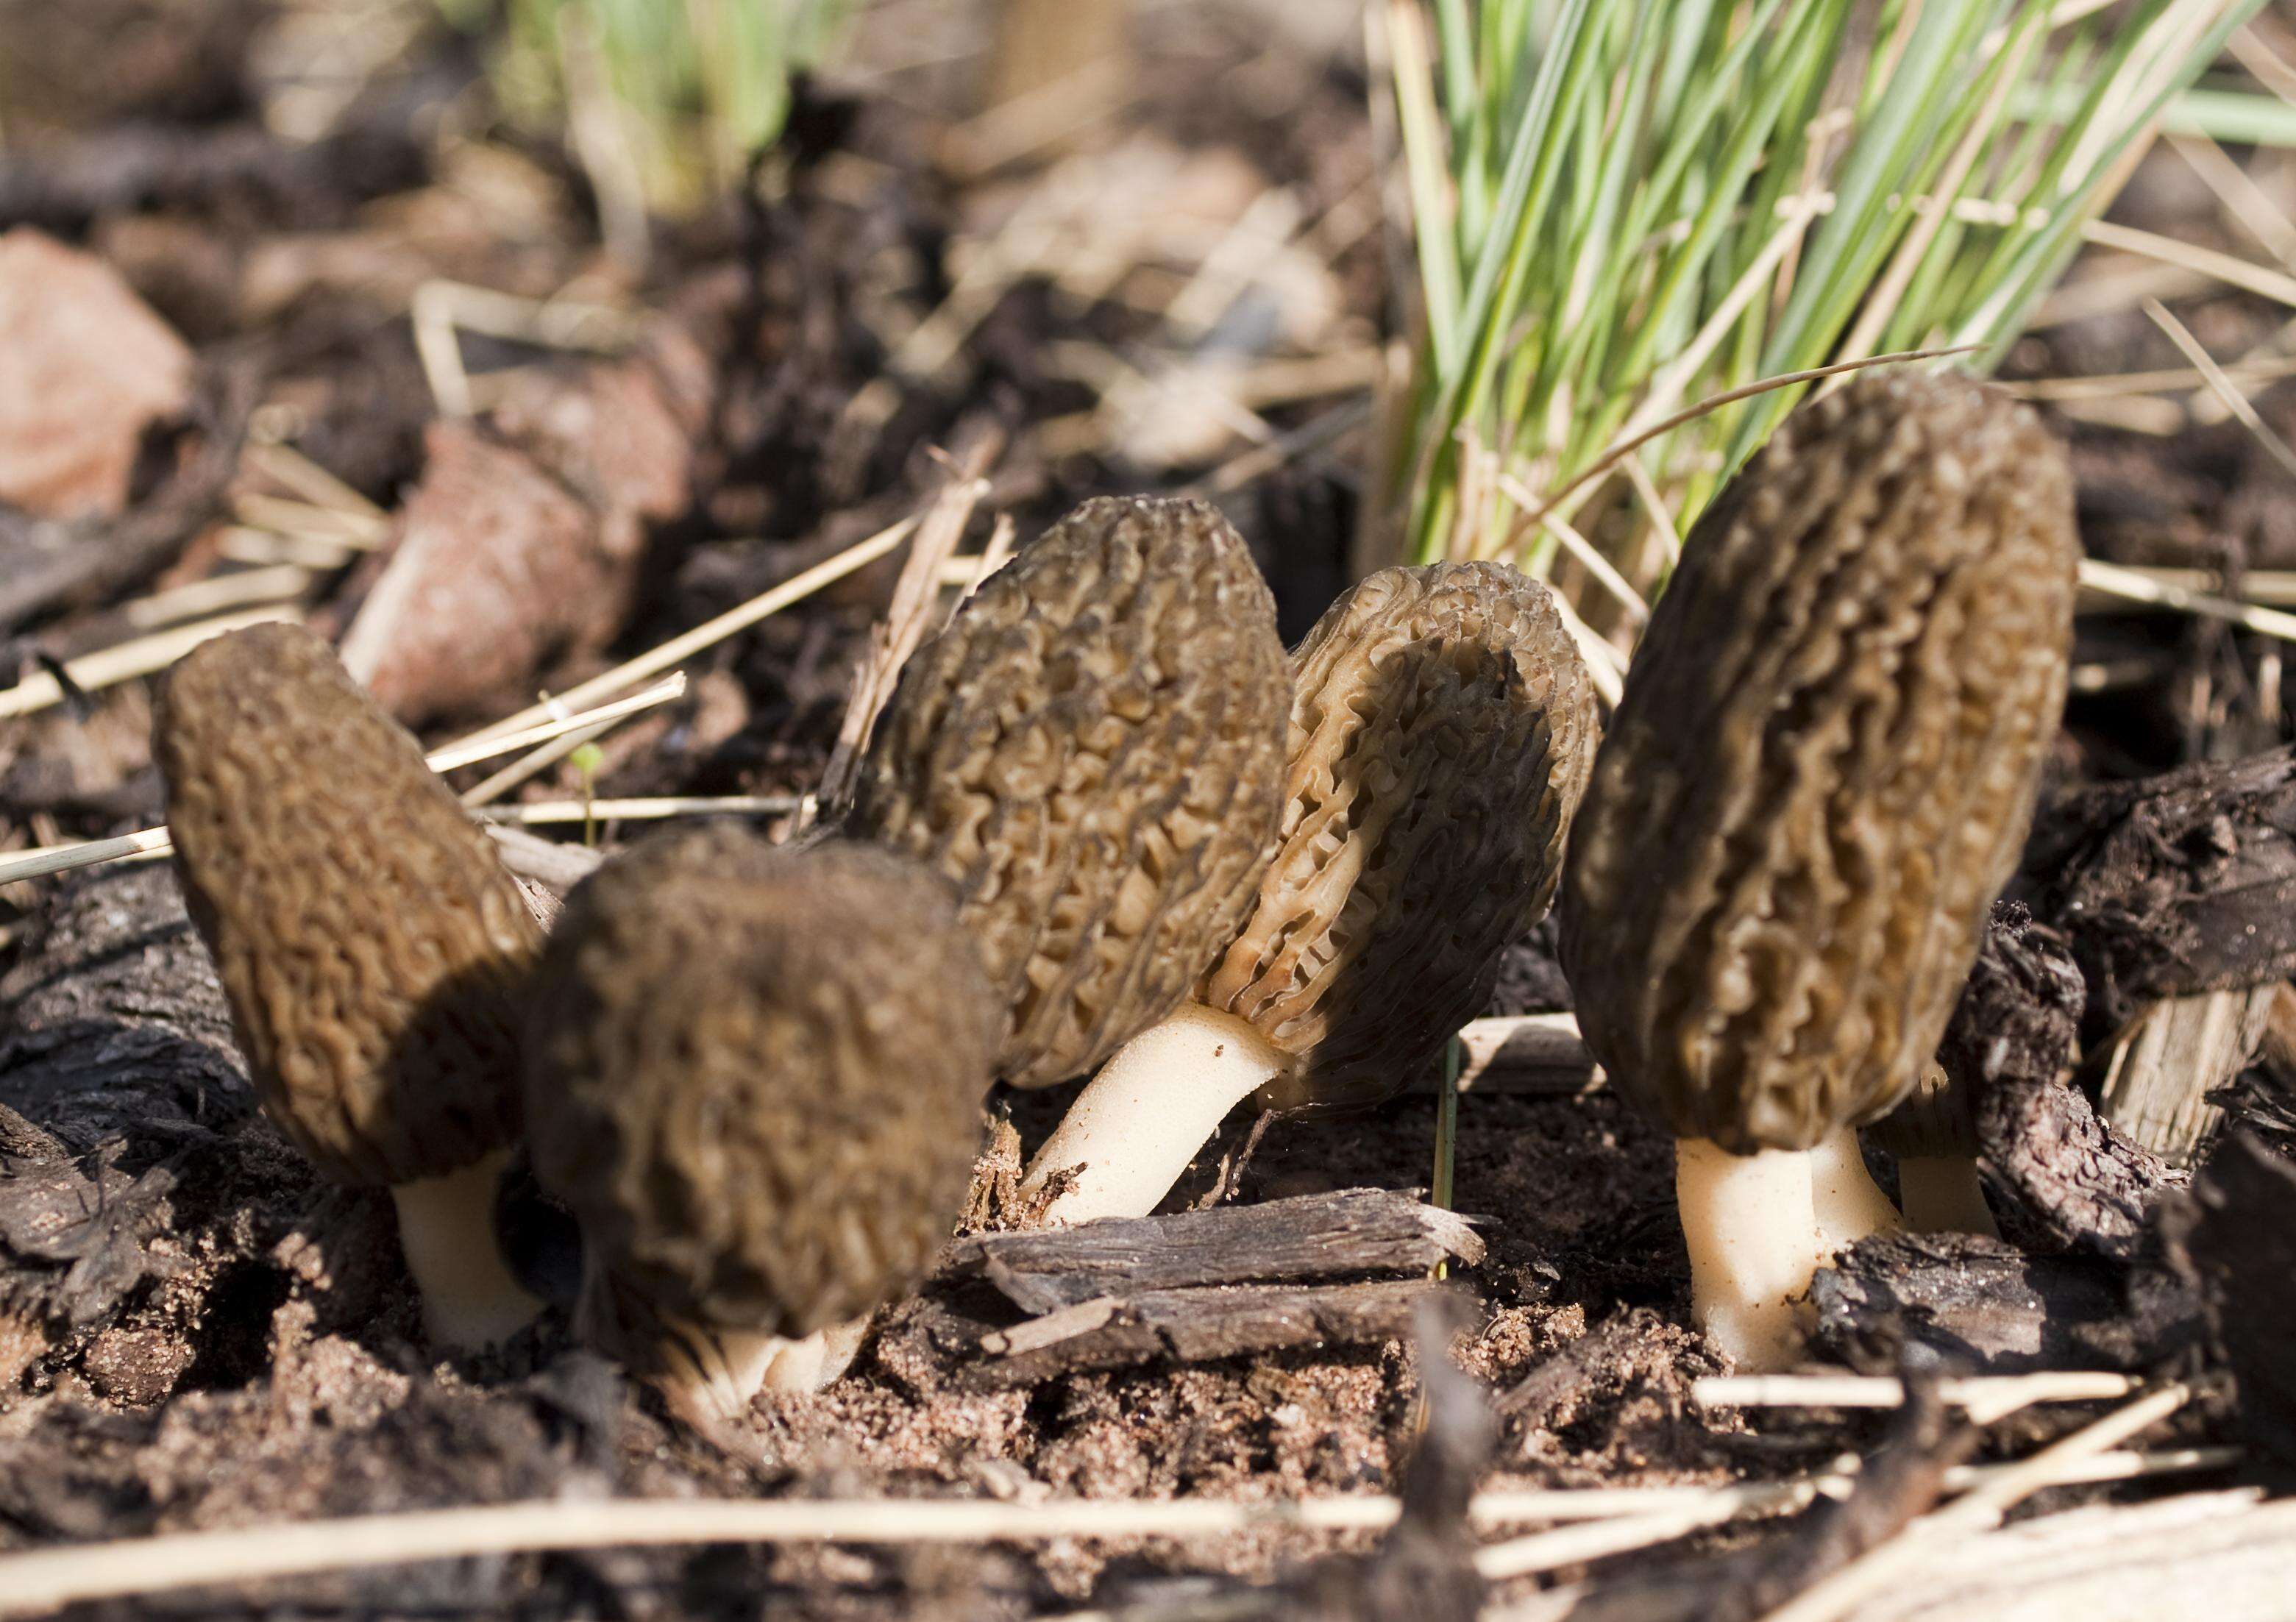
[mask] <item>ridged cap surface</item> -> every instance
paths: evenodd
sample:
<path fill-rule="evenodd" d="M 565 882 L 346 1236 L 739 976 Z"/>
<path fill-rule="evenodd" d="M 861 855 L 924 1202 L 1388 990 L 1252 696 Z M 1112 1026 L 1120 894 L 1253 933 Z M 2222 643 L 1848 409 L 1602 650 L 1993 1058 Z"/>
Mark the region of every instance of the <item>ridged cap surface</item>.
<path fill-rule="evenodd" d="M 1447 1038 L 1487 1005 L 1503 952 L 1542 918 L 1554 894 L 1565 835 L 1588 774 L 1599 728 L 1593 683 L 1546 588 L 1504 564 L 1475 562 L 1389 569 L 1369 577 L 1335 602 L 1295 651 L 1288 765 L 1277 848 L 1240 933 L 1203 979 L 1198 999 L 1248 1020 L 1297 1062 L 1258 1095 L 1264 1106 L 1290 1110 L 1373 1104 L 1420 1080 Z"/>
<path fill-rule="evenodd" d="M 1731 1151 L 1808 1148 L 1831 1128 L 1875 1119 L 1906 1094 L 1931 1055 L 1976 951 L 1988 904 L 2012 872 L 2030 819 L 2042 758 L 2061 717 L 2078 552 L 2068 463 L 2033 413 L 1998 390 L 1955 376 L 1875 372 L 1795 412 L 1697 523 L 1628 676 L 1574 834 L 1562 898 L 1563 958 L 1589 1044 L 1618 1085 L 1684 1137 L 1711 1138 Z"/>
<path fill-rule="evenodd" d="M 1277 819 L 1289 687 L 1270 595 L 1240 537 L 1214 508 L 1201 502 L 1142 498 L 1088 501 L 981 586 L 941 634 L 913 655 L 865 753 L 848 829 L 918 858 L 958 886 L 963 913 L 1008 1013 L 997 1070 L 1018 1087 L 1045 1086 L 1088 1071 L 1176 1007 L 1235 927 L 1268 854 Z"/>

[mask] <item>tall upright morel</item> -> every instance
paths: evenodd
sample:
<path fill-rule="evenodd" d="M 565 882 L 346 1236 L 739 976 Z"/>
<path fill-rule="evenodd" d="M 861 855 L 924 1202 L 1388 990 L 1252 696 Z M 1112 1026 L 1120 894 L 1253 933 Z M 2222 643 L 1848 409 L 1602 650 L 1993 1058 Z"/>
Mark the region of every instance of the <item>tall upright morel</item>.
<path fill-rule="evenodd" d="M 1563 841 L 1588 774 L 1598 728 L 1592 680 L 1546 588 L 1504 564 L 1474 563 L 1391 569 L 1372 575 L 1333 604 L 1294 653 L 1283 815 L 1274 852 L 1239 929 L 1180 1010 L 1128 1044 L 1086 1089 L 1029 1169 L 1031 1185 L 1075 1174 L 1047 1211 L 1056 1222 L 1145 1214 L 1161 1200 L 1225 1117 L 1246 1098 L 1267 1111 L 1302 1112 L 1371 1105 L 1425 1079 L 1445 1041 L 1487 1004 L 1503 952 L 1546 914 L 1559 874 Z"/>
<path fill-rule="evenodd" d="M 1875 373 L 1798 410 L 1700 520 L 1649 627 L 1595 766 L 1565 868 L 1562 954 L 1588 1043 L 1622 1091 L 1673 1131 L 1697 1318 L 1743 1366 L 1779 1367 L 1800 1351 L 1793 1307 L 1824 1253 L 1888 1217 L 1857 1159 L 1853 1128 L 1892 1109 L 1930 1061 L 1978 946 L 1988 905 L 2015 865 L 2062 701 L 2078 549 L 2067 461 L 2031 413 L 2002 393 L 1960 378 Z"/>
<path fill-rule="evenodd" d="M 1270 856 L 1278 812 L 1288 689 L 1272 600 L 1241 538 L 1215 509 L 1199 501 L 1095 499 L 1062 520 L 988 581 L 908 662 L 865 754 L 846 831 L 914 856 L 953 883 L 1003 1009 L 997 1073 L 1018 1087 L 1045 1087 L 1086 1072 L 1171 1011 L 1234 931 Z"/>
<path fill-rule="evenodd" d="M 168 787 L 168 825 L 190 912 L 214 958 L 264 1110 L 326 1177 L 346 1184 L 389 1187 L 397 1205 L 402 1246 L 434 1341 L 468 1347 L 504 1339 L 539 1310 L 503 1263 L 491 1224 L 498 1172 L 519 1130 L 517 1004 L 542 934 L 494 845 L 428 766 L 417 741 L 352 680 L 323 641 L 298 627 L 264 625 L 211 640 L 178 662 L 160 688 L 153 752 Z"/>

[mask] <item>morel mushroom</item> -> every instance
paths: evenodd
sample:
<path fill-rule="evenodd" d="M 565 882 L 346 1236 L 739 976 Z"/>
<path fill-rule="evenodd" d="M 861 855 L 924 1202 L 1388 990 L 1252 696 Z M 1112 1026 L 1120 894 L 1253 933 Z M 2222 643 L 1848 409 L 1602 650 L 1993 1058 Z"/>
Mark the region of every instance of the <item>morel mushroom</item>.
<path fill-rule="evenodd" d="M 492 1225 L 497 1176 L 519 1127 L 516 1002 L 541 933 L 491 841 L 428 767 L 417 741 L 352 681 L 324 641 L 299 627 L 268 624 L 209 640 L 175 666 L 160 691 L 153 751 L 168 788 L 168 824 L 190 913 L 213 956 L 265 1111 L 324 1175 L 344 1184 L 389 1187 L 396 1203 L 402 1248 L 434 1342 L 469 1348 L 504 1339 L 539 1310 L 503 1263 Z"/>
<path fill-rule="evenodd" d="M 1635 661 L 1582 808 L 1562 883 L 1562 954 L 1588 1044 L 1620 1087 L 1673 1130 L 1697 1318 L 1742 1365 L 1776 1368 L 1799 1353 L 1793 1309 L 1821 1256 L 1809 1151 L 1833 1142 L 1837 1171 L 1856 1168 L 1845 1132 L 1893 1108 L 1931 1056 L 1977 949 L 1988 904 L 2014 866 L 2062 699 L 2077 553 L 2067 462 L 2031 413 L 1999 392 L 1956 377 L 1871 373 L 1795 413 L 1699 521 Z"/>
<path fill-rule="evenodd" d="M 780 850 L 737 829 L 721 828 L 660 837 L 632 848 L 575 888 L 545 954 L 529 1021 L 528 1113 L 537 1176 L 576 1213 L 586 1244 L 577 1332 L 660 1388 L 675 1411 L 703 1423 L 740 1416 L 761 1389 L 811 1389 L 838 1376 L 857 1348 L 868 1313 L 914 1283 L 955 1223 L 970 1180 L 995 1034 L 995 1003 L 945 884 L 905 857 L 839 840 Z"/>
<path fill-rule="evenodd" d="M 1193 500 L 1098 499 L 1081 505 L 980 587 L 942 633 L 911 657 L 865 756 L 847 830 L 916 857 L 958 886 L 962 911 L 1005 1011 L 997 1074 L 1021 1088 L 1045 1087 L 1087 1071 L 1172 1010 L 1235 928 L 1269 853 L 1277 817 L 1287 689 L 1272 599 L 1239 537 L 1213 507 Z"/>
<path fill-rule="evenodd" d="M 1998 1230 L 1987 1202 L 1977 1163 L 1978 1140 L 1971 1098 L 1934 1060 L 1924 1066 L 1915 1086 L 1897 1108 L 1868 1129 L 1868 1136 L 1896 1157 L 1905 1225 L 1918 1233 L 1964 1232 L 1998 1238 Z"/>
<path fill-rule="evenodd" d="M 1201 981 L 1193 1003 L 1125 1047 L 1086 1089 L 1032 1165 L 1025 1186 L 1042 1186 L 1054 1171 L 1081 1167 L 1046 1213 L 1067 1223 L 1152 1210 L 1230 1110 L 1248 1096 L 1272 1111 L 1309 1111 L 1372 1104 L 1422 1077 L 1446 1040 L 1488 1003 L 1502 952 L 1543 917 L 1554 892 L 1563 839 L 1588 774 L 1598 726 L 1592 681 L 1546 589 L 1502 564 L 1472 563 L 1390 569 L 1370 577 L 1334 603 L 1295 652 L 1287 780 L 1277 848 L 1240 932 Z"/>

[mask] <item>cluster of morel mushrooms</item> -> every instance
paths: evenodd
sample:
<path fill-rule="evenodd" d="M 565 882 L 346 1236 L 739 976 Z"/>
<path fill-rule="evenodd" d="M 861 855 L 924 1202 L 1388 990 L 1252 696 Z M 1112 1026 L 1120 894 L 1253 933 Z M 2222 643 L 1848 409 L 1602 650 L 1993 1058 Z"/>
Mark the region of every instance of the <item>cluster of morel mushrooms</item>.
<path fill-rule="evenodd" d="M 1984 1223 L 1964 1124 L 1930 1061 L 2024 834 L 2062 694 L 2077 551 L 2066 463 L 2028 410 L 1963 378 L 1873 373 L 1798 410 L 1695 526 L 1602 741 L 1589 675 L 1545 586 L 1493 562 L 1387 569 L 1347 593 L 1286 660 L 1267 590 L 1237 534 L 1208 505 L 1161 498 L 1088 502 L 985 584 L 908 663 L 835 825 L 779 848 L 727 825 L 642 841 L 578 886 L 547 931 L 493 843 L 317 638 L 276 625 L 216 639 L 175 668 L 156 721 L 178 865 L 267 1111 L 326 1176 L 392 1191 L 406 1258 L 437 1343 L 466 1348 L 505 1338 L 539 1310 L 503 1258 L 494 1222 L 501 1167 L 522 1139 L 539 1180 L 579 1219 L 585 1257 L 574 1329 L 698 1417 L 742 1413 L 758 1390 L 816 1388 L 848 1366 L 871 1313 L 919 1280 L 965 1203 L 986 1088 L 1091 1077 L 1026 1174 L 1046 1222 L 1149 1214 L 1238 1104 L 1282 1114 L 1372 1105 L 1414 1084 L 1489 995 L 1500 957 L 1561 897 L 1563 957 L 1587 1039 L 1617 1085 L 1675 1134 L 1696 1319 L 1742 1366 L 1776 1368 L 1801 1356 L 1796 1304 L 1825 1257 L 1901 1219 L 1866 1173 L 1854 1128 L 1889 1115 L 1916 1222 Z"/>

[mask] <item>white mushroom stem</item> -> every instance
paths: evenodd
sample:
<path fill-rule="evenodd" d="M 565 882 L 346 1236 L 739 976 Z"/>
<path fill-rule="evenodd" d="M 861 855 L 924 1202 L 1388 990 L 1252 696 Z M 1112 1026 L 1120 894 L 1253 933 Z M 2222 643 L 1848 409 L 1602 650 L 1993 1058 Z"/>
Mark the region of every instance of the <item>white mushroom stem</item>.
<path fill-rule="evenodd" d="M 1967 1233 L 1998 1239 L 1999 1230 L 1986 1199 L 1974 1157 L 1967 1155 L 1898 1156 L 1900 1188 L 1906 1225 L 1918 1233 Z"/>
<path fill-rule="evenodd" d="M 703 1427 L 746 1422 L 754 1400 L 763 1391 L 799 1395 L 820 1390 L 838 1379 L 849 1366 L 861 1344 L 869 1320 L 865 1315 L 800 1338 L 730 1331 L 676 1320 L 662 1320 L 661 1372 L 652 1378 L 675 1412 Z"/>
<path fill-rule="evenodd" d="M 1730 1154 L 1709 1139 L 1683 1139 L 1676 1143 L 1677 1200 L 1691 1261 L 1693 1316 L 1712 1342 L 1746 1372 L 1777 1372 L 1792 1368 L 1802 1355 L 1804 1334 L 1796 1304 L 1806 1296 L 1820 1258 L 1809 1154 L 1773 1150 L 1743 1156 Z"/>
<path fill-rule="evenodd" d="M 403 1256 L 422 1298 L 425 1331 L 433 1345 L 463 1351 L 504 1341 L 540 1313 L 543 1305 L 519 1284 L 502 1256 L 493 1219 L 497 1186 L 509 1151 L 502 1150 L 446 1176 L 392 1185 Z"/>
<path fill-rule="evenodd" d="M 1056 1171 L 1078 1167 L 1077 1180 L 1046 1208 L 1046 1225 L 1067 1226 L 1106 1216 L 1144 1216 L 1157 1207 L 1231 1110 L 1285 1069 L 1288 1057 L 1244 1020 L 1192 1002 L 1123 1047 L 1082 1091 L 1054 1133 L 1033 1159 L 1021 1185 L 1024 1193 L 1040 1189 Z"/>
<path fill-rule="evenodd" d="M 1866 1166 L 1855 1128 L 1842 1126 L 1825 1135 L 1808 1152 L 1814 1208 L 1821 1245 L 1821 1256 L 1828 1259 L 1861 1240 L 1878 1234 L 1900 1231 L 1904 1225 L 1898 1210 L 1874 1181 Z"/>

